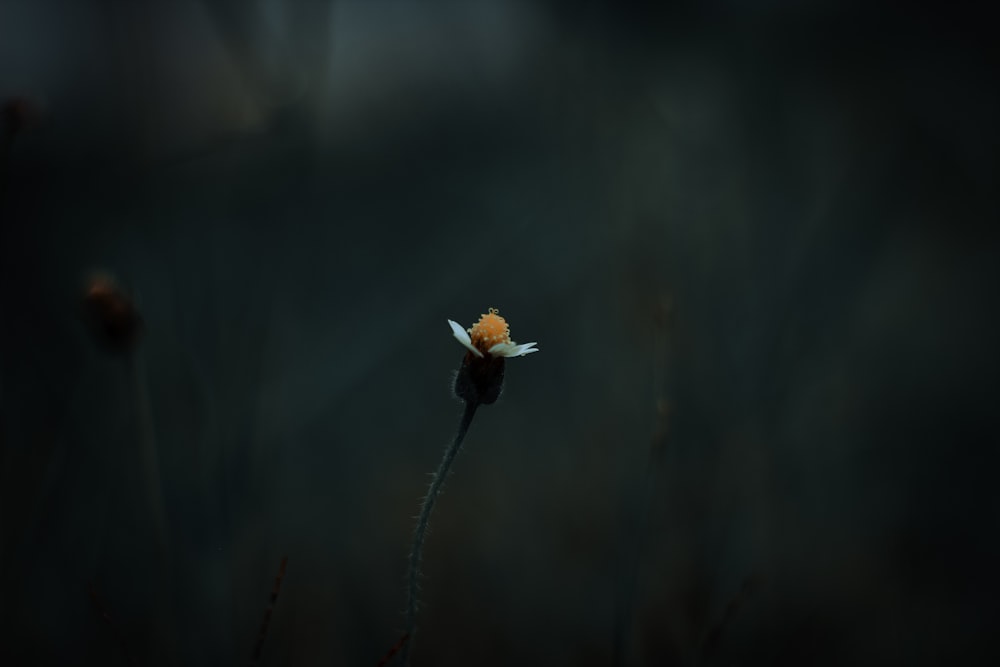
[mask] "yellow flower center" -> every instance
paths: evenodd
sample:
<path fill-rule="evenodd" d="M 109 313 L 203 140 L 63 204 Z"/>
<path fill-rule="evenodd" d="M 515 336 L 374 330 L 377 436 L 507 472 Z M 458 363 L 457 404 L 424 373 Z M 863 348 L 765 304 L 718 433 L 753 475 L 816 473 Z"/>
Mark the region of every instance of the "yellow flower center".
<path fill-rule="evenodd" d="M 497 309 L 490 307 L 488 314 L 482 314 L 480 319 L 469 331 L 472 343 L 477 349 L 486 354 L 491 347 L 500 343 L 511 343 L 508 326 L 504 318 L 499 315 Z"/>

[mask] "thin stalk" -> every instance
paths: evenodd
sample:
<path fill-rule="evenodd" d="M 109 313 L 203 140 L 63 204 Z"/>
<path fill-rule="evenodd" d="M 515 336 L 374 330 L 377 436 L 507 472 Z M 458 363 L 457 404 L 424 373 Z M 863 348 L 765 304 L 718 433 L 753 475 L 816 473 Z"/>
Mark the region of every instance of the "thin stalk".
<path fill-rule="evenodd" d="M 133 350 L 128 359 L 138 424 L 140 453 L 143 468 L 144 486 L 158 553 L 166 561 L 169 542 L 166 517 L 164 508 L 159 458 L 145 368 L 138 350 Z"/>
<path fill-rule="evenodd" d="M 645 474 L 645 481 L 638 511 L 639 516 L 635 524 L 634 532 L 625 539 L 634 540 L 634 550 L 623 569 L 620 597 L 617 607 L 614 630 L 612 656 L 612 667 L 619 667 L 631 663 L 631 638 L 642 557 L 646 549 L 649 529 L 650 504 L 654 494 L 658 456 L 658 452 L 651 448 Z"/>
<path fill-rule="evenodd" d="M 268 632 L 270 622 L 286 569 L 288 557 L 284 556 L 281 561 L 279 571 L 274 583 L 268 605 L 265 612 L 264 618 L 260 627 L 254 649 L 251 667 L 256 667 L 260 660 L 263 644 Z"/>
<path fill-rule="evenodd" d="M 612 645 L 612 667 L 621 667 L 634 663 L 632 640 L 635 611 L 638 596 L 640 571 L 649 536 L 651 507 L 661 460 L 666 442 L 669 408 L 662 385 L 666 364 L 665 353 L 670 307 L 669 298 L 660 303 L 655 315 L 652 356 L 653 392 L 656 397 L 656 422 L 650 442 L 641 495 L 637 499 L 638 507 L 632 509 L 636 516 L 636 521 L 623 537 L 623 543 L 633 543 L 632 553 L 623 558 L 620 566 L 618 599 L 616 606 Z"/>
<path fill-rule="evenodd" d="M 141 463 L 143 470 L 143 484 L 146 494 L 156 553 L 155 569 L 157 584 L 155 591 L 154 608 L 156 633 L 154 646 L 163 659 L 163 665 L 176 663 L 177 646 L 173 612 L 173 582 L 168 524 L 165 509 L 152 409 L 145 366 L 139 350 L 133 349 L 127 358 L 136 405 Z"/>
<path fill-rule="evenodd" d="M 128 649 L 124 636 L 119 628 L 113 620 L 106 606 L 102 601 L 95 587 L 91 582 L 88 587 L 88 591 L 93 604 L 97 612 L 108 626 L 110 629 L 116 642 L 120 648 L 126 664 L 129 667 L 134 667 L 135 663 Z"/>
<path fill-rule="evenodd" d="M 453 461 L 460 450 L 475 413 L 479 405 L 478 401 L 467 401 L 455 439 L 445 452 L 444 456 L 431 482 L 422 504 L 409 557 L 408 582 L 408 599 L 406 613 L 406 625 L 405 634 L 409 639 L 402 648 L 402 661 L 404 666 L 409 665 L 409 653 L 415 631 L 415 619 L 418 601 L 419 580 L 421 572 L 422 551 L 430 516 Z"/>

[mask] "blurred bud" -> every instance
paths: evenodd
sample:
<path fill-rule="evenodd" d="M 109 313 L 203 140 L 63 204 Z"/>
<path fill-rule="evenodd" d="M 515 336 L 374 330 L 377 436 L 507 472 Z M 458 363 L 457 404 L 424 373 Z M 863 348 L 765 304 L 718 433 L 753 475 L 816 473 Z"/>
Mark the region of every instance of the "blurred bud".
<path fill-rule="evenodd" d="M 98 344 L 115 353 L 127 353 L 136 345 L 142 334 L 143 322 L 134 305 L 132 300 L 108 274 L 95 274 L 88 281 L 84 297 L 84 318 Z"/>
<path fill-rule="evenodd" d="M 40 105 L 36 102 L 24 97 L 14 97 L 4 101 L 0 109 L 0 124 L 11 137 L 20 132 L 34 129 L 42 126 L 45 115 Z"/>

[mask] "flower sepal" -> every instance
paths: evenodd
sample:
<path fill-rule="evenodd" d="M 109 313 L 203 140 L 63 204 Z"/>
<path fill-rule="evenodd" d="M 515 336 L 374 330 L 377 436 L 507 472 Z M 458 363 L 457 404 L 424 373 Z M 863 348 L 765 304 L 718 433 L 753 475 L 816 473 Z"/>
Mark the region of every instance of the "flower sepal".
<path fill-rule="evenodd" d="M 456 376 L 454 384 L 454 394 L 467 403 L 475 403 L 486 405 L 494 403 L 500 396 L 503 386 L 505 367 L 505 358 L 501 356 L 496 357 L 490 356 L 478 357 L 469 352 L 465 356 Z"/>

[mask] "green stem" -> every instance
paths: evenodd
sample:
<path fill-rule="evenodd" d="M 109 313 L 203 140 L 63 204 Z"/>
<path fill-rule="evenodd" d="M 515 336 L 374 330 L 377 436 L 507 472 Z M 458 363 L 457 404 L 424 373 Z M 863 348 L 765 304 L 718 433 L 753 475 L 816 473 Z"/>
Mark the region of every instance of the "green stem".
<path fill-rule="evenodd" d="M 444 456 L 431 482 L 428 492 L 423 501 L 420 512 L 409 557 L 408 584 L 408 599 L 406 613 L 406 633 L 409 638 L 402 650 L 402 661 L 404 666 L 409 665 L 409 653 L 415 630 L 415 619 L 418 601 L 417 597 L 421 572 L 422 551 L 430 516 L 444 481 L 454 460 L 462 445 L 479 403 L 475 401 L 465 402 L 465 407 L 455 439 L 445 452 Z"/>

